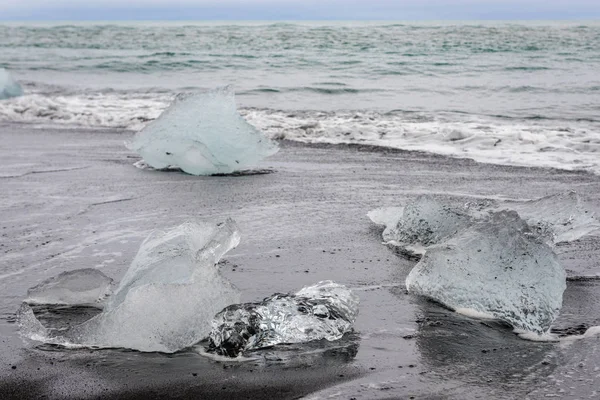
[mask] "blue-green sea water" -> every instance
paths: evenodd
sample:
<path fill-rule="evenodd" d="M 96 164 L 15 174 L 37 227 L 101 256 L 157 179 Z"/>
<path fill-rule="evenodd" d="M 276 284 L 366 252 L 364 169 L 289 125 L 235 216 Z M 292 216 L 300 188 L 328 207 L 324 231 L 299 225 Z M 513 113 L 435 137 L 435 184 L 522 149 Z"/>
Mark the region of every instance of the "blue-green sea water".
<path fill-rule="evenodd" d="M 0 101 L 0 120 L 41 125 L 96 126 L 138 129 L 161 113 L 176 93 L 233 84 L 243 116 L 272 137 L 312 142 L 353 142 L 427 151 L 496 163 L 580 169 L 600 172 L 600 22 L 391 23 L 383 22 L 237 23 L 144 23 L 130 23 L 23 24 L 7 23 L 0 25 L 0 68 L 6 68 L 25 90 L 23 97 Z"/>

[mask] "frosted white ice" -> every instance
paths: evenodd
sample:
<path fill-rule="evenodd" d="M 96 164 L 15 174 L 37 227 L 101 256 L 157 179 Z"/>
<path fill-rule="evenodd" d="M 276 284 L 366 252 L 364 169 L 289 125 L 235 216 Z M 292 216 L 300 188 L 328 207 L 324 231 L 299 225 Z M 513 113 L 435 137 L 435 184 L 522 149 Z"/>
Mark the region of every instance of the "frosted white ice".
<path fill-rule="evenodd" d="M 21 86 L 16 82 L 8 71 L 4 68 L 0 68 L 0 100 L 9 98 L 14 97 L 21 96 L 23 93 Z"/>
<path fill-rule="evenodd" d="M 221 355 L 236 356 L 241 353 L 279 344 L 300 343 L 324 339 L 331 341 L 340 339 L 345 333 L 350 331 L 358 314 L 359 299 L 351 290 L 342 285 L 329 281 L 323 281 L 314 285 L 306 287 L 293 294 L 276 294 L 258 303 L 237 304 L 227 307 L 216 316 L 212 323 L 212 329 L 209 337 L 211 349 Z"/>
<path fill-rule="evenodd" d="M 228 305 L 239 302 L 239 291 L 220 275 L 216 264 L 224 254 L 238 244 L 240 237 L 235 223 L 231 220 L 221 223 L 187 222 L 168 231 L 154 231 L 143 243 L 131 265 L 115 292 L 107 301 L 103 312 L 82 324 L 61 331 L 44 328 L 35 317 L 30 307 L 25 302 L 17 314 L 22 335 L 34 340 L 69 346 L 108 347 L 120 347 L 146 351 L 157 351 L 171 353 L 193 345 L 207 336 L 210 330 L 210 322 L 214 315 Z"/>
<path fill-rule="evenodd" d="M 98 270 L 90 268 L 64 272 L 54 277 L 48 279 L 33 287 L 28 290 L 28 296 L 25 300 L 26 303 L 33 304 L 79 305 L 99 305 L 111 292 L 111 287 L 113 280 Z"/>
<path fill-rule="evenodd" d="M 406 278 L 406 285 L 409 292 L 431 298 L 454 310 L 467 308 L 497 318 L 521 330 L 541 335 L 547 333 L 562 307 L 562 296 L 566 286 L 566 274 L 553 251 L 540 237 L 531 232 L 527 224 L 513 211 L 500 211 L 473 223 L 456 234 L 437 244 L 428 247 L 423 257 Z"/>
<path fill-rule="evenodd" d="M 277 152 L 278 146 L 241 117 L 236 108 L 233 90 L 228 87 L 199 93 L 179 95 L 168 109 L 136 135 L 129 147 L 142 156 L 145 162 L 154 168 L 159 169 L 175 166 L 190 174 L 197 175 L 207 175 L 219 173 L 228 173 L 252 168 L 263 159 Z"/>

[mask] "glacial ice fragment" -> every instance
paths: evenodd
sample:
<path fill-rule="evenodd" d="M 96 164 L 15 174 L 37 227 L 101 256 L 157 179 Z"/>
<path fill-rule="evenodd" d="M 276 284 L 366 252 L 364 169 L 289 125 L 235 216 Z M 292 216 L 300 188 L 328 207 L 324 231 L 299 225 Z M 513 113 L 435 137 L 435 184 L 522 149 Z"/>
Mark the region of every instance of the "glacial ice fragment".
<path fill-rule="evenodd" d="M 451 236 L 468 225 L 471 217 L 459 210 L 454 209 L 427 196 L 421 196 L 409 202 L 403 208 L 387 208 L 374 210 L 367 214 L 375 224 L 386 226 L 382 236 L 384 241 L 402 248 L 409 253 L 422 254 L 427 246 L 438 243 L 442 240 Z"/>
<path fill-rule="evenodd" d="M 438 243 L 442 240 L 453 235 L 470 224 L 470 221 L 485 218 L 489 213 L 501 211 L 516 211 L 528 224 L 535 233 L 542 237 L 550 244 L 573 241 L 589 235 L 600 235 L 600 220 L 591 207 L 573 190 L 532 200 L 522 201 L 506 200 L 502 201 L 488 200 L 467 203 L 464 208 L 457 208 L 438 202 L 429 196 L 420 196 L 401 207 L 378 208 L 368 213 L 369 218 L 376 224 L 384 226 L 383 237 L 384 242 L 397 246 L 409 253 L 423 254 L 427 246 Z"/>
<path fill-rule="evenodd" d="M 540 335 L 546 333 L 557 316 L 562 305 L 562 296 L 566 286 L 566 274 L 552 250 L 541 238 L 532 232 L 527 224 L 513 211 L 501 211 L 481 220 L 473 221 L 471 225 L 440 243 L 428 247 L 423 257 L 406 278 L 406 285 L 409 292 L 431 298 L 454 310 L 468 310 L 504 321 L 521 331 L 532 332 Z"/>
<path fill-rule="evenodd" d="M 524 220 L 541 235 L 547 237 L 550 243 L 571 242 L 586 236 L 600 234 L 600 221 L 591 208 L 575 191 L 561 193 L 527 201 L 504 201 L 497 205 L 496 210 L 504 209 L 517 211 Z"/>
<path fill-rule="evenodd" d="M 228 220 L 222 223 L 187 222 L 166 232 L 155 231 L 144 241 L 130 267 L 113 295 L 108 298 L 103 312 L 83 323 L 64 330 L 54 330 L 43 327 L 27 304 L 23 303 L 18 313 L 18 320 L 22 335 L 34 340 L 67 346 L 102 347 L 120 347 L 146 351 L 157 351 L 171 353 L 193 345 L 207 336 L 210 330 L 210 322 L 214 315 L 228 305 L 239 302 L 239 292 L 220 275 L 216 264 L 223 255 L 238 244 L 240 237 L 235 222 Z"/>
<path fill-rule="evenodd" d="M 99 306 L 101 301 L 105 299 L 111 292 L 111 287 L 113 280 L 105 275 L 101 271 L 90 268 L 64 272 L 54 277 L 49 278 L 38 285 L 29 289 L 25 302 L 29 304 L 79 305 L 92 305 Z"/>
<path fill-rule="evenodd" d="M 405 252 L 425 254 L 409 275 L 405 283 L 410 292 L 426 296 L 456 310 L 474 315 L 485 315 L 505 321 L 519 330 L 539 335 L 546 333 L 560 311 L 566 276 L 550 246 L 560 240 L 573 240 L 594 231 L 596 222 L 593 215 L 573 192 L 525 202 L 504 202 L 488 200 L 468 204 L 462 208 L 455 208 L 423 196 L 409 202 L 402 208 L 373 210 L 369 215 L 373 222 L 386 227 L 383 235 L 386 242 L 398 246 Z"/>
<path fill-rule="evenodd" d="M 148 125 L 136 135 L 129 147 L 143 157 L 144 161 L 152 167 L 158 169 L 177 167 L 190 174 L 197 175 L 207 175 L 245 170 L 256 165 L 259 161 L 279 151 L 277 145 L 248 123 L 237 113 L 233 90 L 229 87 L 204 92 L 191 94 L 180 94 L 168 109 L 164 111 L 158 119 Z"/>
<path fill-rule="evenodd" d="M 215 316 L 209 338 L 209 349 L 219 354 L 234 357 L 241 353 L 280 344 L 300 343 L 324 339 L 331 341 L 340 339 L 345 333 L 350 331 L 358 313 L 359 298 L 345 286 L 329 281 L 323 281 L 314 285 L 306 287 L 294 294 L 276 294 L 265 299 L 261 302 L 231 305 Z"/>
<path fill-rule="evenodd" d="M 22 96 L 23 92 L 21 86 L 15 81 L 7 70 L 3 68 L 0 68 L 0 100 L 5 99 L 12 97 Z"/>

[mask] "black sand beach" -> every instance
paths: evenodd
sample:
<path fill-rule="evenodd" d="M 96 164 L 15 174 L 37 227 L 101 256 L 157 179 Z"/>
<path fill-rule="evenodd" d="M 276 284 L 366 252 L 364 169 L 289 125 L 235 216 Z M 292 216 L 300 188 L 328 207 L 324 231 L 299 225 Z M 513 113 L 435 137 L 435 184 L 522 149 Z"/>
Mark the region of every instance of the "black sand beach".
<path fill-rule="evenodd" d="M 546 398 L 592 398 L 600 393 L 600 337 L 554 343 L 526 342 L 498 323 L 477 321 L 455 314 L 434 303 L 406 294 L 404 280 L 414 263 L 381 244 L 380 232 L 365 215 L 376 207 L 393 206 L 422 193 L 461 203 L 477 197 L 533 198 L 575 189 L 600 210 L 600 177 L 586 173 L 489 165 L 425 154 L 356 146 L 306 145 L 283 141 L 280 152 L 260 166 L 274 173 L 239 176 L 196 177 L 177 172 L 144 171 L 131 165 L 139 159 L 122 145 L 131 133 L 107 130 L 40 129 L 4 123 L 0 153 L 0 399 L 52 398 L 300 398 L 369 399 L 378 398 L 467 399 Z M 356 327 L 356 333 L 337 343 L 290 346 L 258 352 L 256 361 L 225 362 L 208 359 L 191 350 L 172 355 L 116 350 L 69 350 L 31 343 L 23 344 L 14 321 L 16 312 L 29 287 L 63 271 L 81 268 L 98 268 L 117 280 L 123 275 L 145 236 L 153 229 L 174 226 L 190 218 L 221 219 L 234 217 L 243 233 L 240 246 L 225 256 L 221 271 L 243 292 L 243 301 L 254 301 L 277 292 L 288 292 L 328 278 L 355 288 L 362 301 Z M 570 277 L 561 315 L 555 324 L 556 332 L 573 332 L 600 324 L 600 280 L 591 277 L 600 275 L 600 240 L 592 238 L 558 247 L 559 256 Z"/>

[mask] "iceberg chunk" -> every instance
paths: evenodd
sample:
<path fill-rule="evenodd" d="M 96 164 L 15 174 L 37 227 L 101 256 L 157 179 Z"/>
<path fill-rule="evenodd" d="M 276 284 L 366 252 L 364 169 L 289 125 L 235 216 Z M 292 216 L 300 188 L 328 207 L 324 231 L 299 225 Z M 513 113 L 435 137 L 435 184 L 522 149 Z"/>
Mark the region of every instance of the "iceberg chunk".
<path fill-rule="evenodd" d="M 259 161 L 279 151 L 277 145 L 248 123 L 237 113 L 233 89 L 226 87 L 200 93 L 179 95 L 168 109 L 161 114 L 158 119 L 148 125 L 138 133 L 129 147 L 141 155 L 146 163 L 152 167 L 158 169 L 177 167 L 190 174 L 197 175 L 210 175 L 244 170 L 255 166 Z"/>
<path fill-rule="evenodd" d="M 368 215 L 372 221 L 379 225 L 384 225 L 383 241 L 400 247 L 410 254 L 422 254 L 427 246 L 438 243 L 442 240 L 451 236 L 468 225 L 471 217 L 467 214 L 438 202 L 427 196 L 421 196 L 409 202 L 403 208 L 387 208 L 371 211 Z"/>
<path fill-rule="evenodd" d="M 98 270 L 90 268 L 64 272 L 55 277 L 49 278 L 38 285 L 28 290 L 28 296 L 24 302 L 31 304 L 79 305 L 94 305 L 98 306 L 111 292 L 111 287 L 113 280 Z"/>
<path fill-rule="evenodd" d="M 541 238 L 531 232 L 528 225 L 513 211 L 503 211 L 489 215 L 487 219 L 475 222 L 469 227 L 441 243 L 428 247 L 423 257 L 406 278 L 406 285 L 409 292 L 426 296 L 437 301 L 454 310 L 468 310 L 507 322 L 519 330 L 541 334 L 547 333 L 562 307 L 562 296 L 566 286 L 566 274 L 553 251 Z"/>
<path fill-rule="evenodd" d="M 240 237 L 235 222 L 228 220 L 220 224 L 189 222 L 165 232 L 155 231 L 144 241 L 130 267 L 115 292 L 107 301 L 103 312 L 83 323 L 64 330 L 47 329 L 37 320 L 30 307 L 25 302 L 17 314 L 22 335 L 34 340 L 67 346 L 104 347 L 121 347 L 144 351 L 157 351 L 171 353 L 193 345 L 207 336 L 211 327 L 210 322 L 214 315 L 228 305 L 239 302 L 239 291 L 220 275 L 216 264 L 223 255 L 238 244 Z"/>
<path fill-rule="evenodd" d="M 589 230 L 589 221 L 584 218 L 571 218 L 560 214 L 560 210 L 550 207 L 553 201 L 546 199 L 509 205 L 511 207 L 521 207 L 520 211 L 527 215 L 525 221 L 513 210 L 491 211 L 508 205 L 485 202 L 460 209 L 441 204 L 430 198 L 420 197 L 397 210 L 381 209 L 368 214 L 374 222 L 385 225 L 384 240 L 409 252 L 419 252 L 424 255 L 405 280 L 409 292 L 425 296 L 437 301 L 454 310 L 472 315 L 484 315 L 507 322 L 520 331 L 541 335 L 546 334 L 562 307 L 562 296 L 566 286 L 566 274 L 549 244 L 547 232 L 567 234 L 573 237 Z M 564 215 L 582 215 L 569 208 Z M 585 225 L 586 229 L 571 230 L 578 224 Z M 540 229 L 538 224 L 531 226 L 536 221 L 542 221 L 544 229 Z M 578 222 L 569 226 L 572 221 Z"/>
<path fill-rule="evenodd" d="M 15 81 L 7 70 L 3 68 L 0 68 L 0 99 L 8 99 L 6 98 L 21 96 L 23 93 L 21 86 Z"/>
<path fill-rule="evenodd" d="M 574 190 L 528 201 L 504 201 L 495 208 L 499 210 L 505 209 L 517 211 L 522 218 L 541 235 L 547 237 L 550 242 L 555 243 L 574 241 L 588 235 L 600 235 L 600 220 L 582 198 Z"/>
<path fill-rule="evenodd" d="M 323 281 L 314 285 L 306 287 L 294 294 L 276 294 L 257 303 L 237 304 L 228 307 L 215 316 L 209 338 L 209 349 L 219 354 L 234 357 L 241 353 L 280 344 L 300 343 L 324 339 L 331 341 L 337 340 L 351 330 L 358 313 L 359 298 L 345 286 L 329 281 Z"/>
<path fill-rule="evenodd" d="M 375 224 L 384 226 L 383 237 L 384 242 L 400 247 L 408 253 L 423 254 L 427 246 L 438 243 L 442 240 L 451 236 L 470 224 L 470 221 L 487 217 L 488 213 L 506 210 L 515 211 L 529 224 L 533 231 L 544 238 L 550 244 L 574 241 L 589 235 L 600 235 L 600 220 L 591 207 L 573 190 L 532 200 L 522 201 L 502 201 L 486 200 L 467 204 L 461 210 L 438 202 L 427 196 L 422 196 L 410 201 L 403 207 L 393 207 L 376 209 L 367 214 Z"/>

